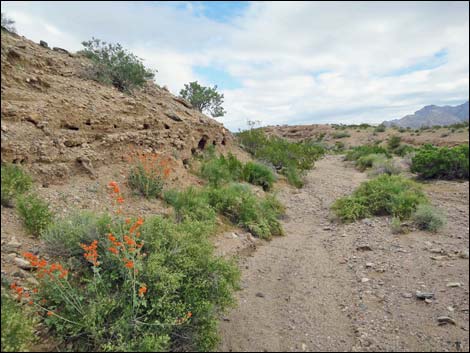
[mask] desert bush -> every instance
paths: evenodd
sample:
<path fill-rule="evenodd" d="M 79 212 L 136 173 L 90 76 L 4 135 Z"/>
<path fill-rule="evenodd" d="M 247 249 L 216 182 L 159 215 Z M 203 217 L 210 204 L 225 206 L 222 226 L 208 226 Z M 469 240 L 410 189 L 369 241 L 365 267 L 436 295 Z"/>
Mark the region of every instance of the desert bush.
<path fill-rule="evenodd" d="M 16 29 L 14 25 L 15 23 L 15 21 L 10 18 L 3 12 L 1 12 L 1 25 L 2 29 L 5 29 L 9 31 L 9 32 L 16 33 Z"/>
<path fill-rule="evenodd" d="M 402 225 L 402 223 L 400 219 L 396 217 L 393 217 L 391 221 L 390 226 L 392 234 L 401 234 L 405 233 L 405 231 Z"/>
<path fill-rule="evenodd" d="M 31 313 L 26 312 L 21 305 L 13 300 L 10 296 L 6 294 L 2 287 L 1 300 L 1 352 L 24 352 L 31 348 L 31 346 L 35 339 L 34 331 L 35 322 L 32 318 Z M 11 288 L 15 289 L 16 285 L 12 284 Z"/>
<path fill-rule="evenodd" d="M 264 191 L 269 191 L 272 187 L 276 179 L 274 174 L 272 170 L 268 167 L 264 165 L 258 163 L 252 162 L 247 162 L 243 168 L 242 176 L 243 174 L 243 180 L 244 180 L 252 184 L 262 186 Z"/>
<path fill-rule="evenodd" d="M 212 207 L 228 218 L 234 223 L 246 229 L 256 236 L 264 239 L 268 239 L 275 235 L 282 235 L 283 233 L 281 225 L 278 219 L 282 213 L 282 208 L 273 196 L 268 196 L 263 199 L 257 198 L 251 191 L 247 185 L 237 184 L 232 184 L 222 188 L 212 188 L 208 190 L 209 201 Z"/>
<path fill-rule="evenodd" d="M 448 147 L 438 147 L 431 145 L 426 145 L 417 150 L 415 155 L 412 159 L 411 172 L 416 173 L 423 179 L 431 179 L 435 178 L 440 179 L 469 179 L 469 145 L 462 145 L 450 148 Z"/>
<path fill-rule="evenodd" d="M 53 219 L 53 214 L 49 209 L 49 205 L 44 201 L 34 194 L 29 194 L 18 197 L 17 202 L 17 210 L 20 217 L 23 223 L 26 228 L 32 235 L 39 236 L 41 232 L 47 228 L 51 223 Z"/>
<path fill-rule="evenodd" d="M 115 44 L 105 42 L 95 38 L 90 39 L 92 40 L 81 42 L 85 48 L 80 52 L 92 61 L 93 65 L 85 74 L 89 77 L 99 82 L 106 84 L 111 84 L 123 92 L 130 92 L 135 88 L 143 86 L 146 81 L 154 78 L 154 72 L 148 69 L 143 65 L 142 60 L 135 55 L 123 48 L 119 43 Z"/>
<path fill-rule="evenodd" d="M 333 151 L 337 153 L 342 153 L 344 151 L 345 147 L 345 146 L 344 142 L 340 141 L 336 141 L 333 148 Z"/>
<path fill-rule="evenodd" d="M 375 215 L 391 215 L 403 219 L 409 218 L 415 210 L 418 205 L 427 202 L 426 198 L 418 184 L 401 176 L 392 176 L 385 174 L 371 180 L 363 183 L 354 191 L 352 195 L 338 199 L 332 206 L 333 210 L 340 219 L 347 222 Z"/>
<path fill-rule="evenodd" d="M 177 222 L 190 221 L 192 220 L 210 222 L 215 223 L 216 213 L 212 206 L 210 205 L 208 194 L 203 190 L 190 187 L 182 191 L 168 190 L 164 195 L 165 201 L 173 207 L 175 211 L 175 217 Z"/>
<path fill-rule="evenodd" d="M 369 168 L 370 168 L 378 161 L 384 162 L 389 158 L 384 154 L 370 153 L 372 154 L 368 154 L 364 155 L 357 159 L 355 164 L 357 168 L 361 171 L 363 171 Z"/>
<path fill-rule="evenodd" d="M 418 205 L 418 206 L 412 217 L 413 221 L 419 229 L 435 232 L 442 228 L 447 223 L 446 218 L 443 213 L 438 210 L 432 206 L 427 204 Z"/>
<path fill-rule="evenodd" d="M 157 153 L 145 153 L 134 151 L 132 151 L 129 155 L 128 159 L 133 165 L 129 173 L 127 181 L 128 186 L 133 190 L 147 198 L 155 198 L 161 195 L 164 186 L 166 181 L 170 175 L 172 166 L 171 159 Z"/>
<path fill-rule="evenodd" d="M 392 175 L 397 175 L 403 172 L 403 169 L 396 160 L 392 159 L 378 159 L 373 161 L 371 170 L 369 173 L 371 176 L 375 176 L 383 174 Z"/>
<path fill-rule="evenodd" d="M 19 166 L 12 164 L 1 164 L 1 205 L 5 206 L 10 207 L 12 206 L 12 202 L 17 196 L 21 195 L 30 190 L 32 184 L 32 180 L 30 176 L 26 173 Z"/>
<path fill-rule="evenodd" d="M 197 81 L 195 81 L 184 85 L 184 89 L 180 90 L 180 96 L 185 99 L 189 101 L 193 107 L 202 112 L 206 111 L 210 113 L 212 117 L 219 117 L 225 115 L 224 107 L 223 109 L 222 105 L 224 100 L 224 95 L 217 92 L 217 86 L 212 87 L 214 88 L 201 86 Z"/>
<path fill-rule="evenodd" d="M 361 145 L 363 146 L 359 146 L 355 147 L 348 151 L 345 157 L 345 160 L 351 161 L 355 161 L 364 156 L 371 154 L 382 154 L 387 156 L 388 157 L 390 156 L 388 151 L 384 148 L 376 145 Z"/>
<path fill-rule="evenodd" d="M 413 146 L 405 144 L 401 144 L 400 146 L 393 150 L 393 153 L 397 155 L 402 157 L 414 151 L 415 149 Z"/>
<path fill-rule="evenodd" d="M 407 131 L 407 129 L 403 127 L 401 127 L 397 130 L 401 133 L 403 133 Z"/>
<path fill-rule="evenodd" d="M 214 153 L 214 155 L 207 155 L 202 164 L 200 170 L 200 174 L 204 179 L 208 180 L 211 185 L 218 186 L 231 181 L 236 181 L 241 180 L 243 172 L 243 165 L 235 156 L 230 153 L 227 157 L 221 155 L 217 158 Z"/>
<path fill-rule="evenodd" d="M 238 137 L 241 145 L 247 149 L 252 155 L 266 164 L 271 165 L 282 174 L 287 176 L 289 182 L 299 180 L 303 171 L 310 169 L 314 166 L 314 162 L 320 158 L 325 152 L 325 148 L 317 143 L 307 142 L 290 142 L 285 139 L 277 137 L 267 137 L 261 129 L 252 129 L 247 131 L 239 132 Z M 304 183 L 296 183 L 297 186 Z"/>
<path fill-rule="evenodd" d="M 385 132 L 386 130 L 386 126 L 382 124 L 380 125 L 378 125 L 374 130 L 374 132 L 378 133 L 381 132 Z"/>
<path fill-rule="evenodd" d="M 39 287 L 30 289 L 20 288 L 21 294 L 30 296 L 30 302 L 40 314 L 52 334 L 63 341 L 61 347 L 76 351 L 162 351 L 173 350 L 206 351 L 214 348 L 218 342 L 217 321 L 220 314 L 234 302 L 232 295 L 233 290 L 238 287 L 239 273 L 234 263 L 214 255 L 213 247 L 206 233 L 213 225 L 197 221 L 184 221 L 178 224 L 158 216 L 145 220 L 141 218 L 130 219 L 117 212 L 110 221 L 108 233 L 102 234 L 90 243 L 77 244 L 83 251 L 75 256 L 85 259 L 80 271 L 72 271 L 59 262 L 49 262 L 30 253 L 24 254 L 36 271 Z M 115 199 L 122 197 L 115 185 L 110 185 Z"/>
<path fill-rule="evenodd" d="M 393 151 L 399 147 L 401 143 L 401 137 L 399 136 L 392 136 L 388 139 L 387 144 L 387 148 L 390 150 L 388 151 Z"/>
<path fill-rule="evenodd" d="M 337 139 L 350 137 L 351 135 L 347 132 L 343 131 L 343 132 L 334 133 L 333 136 L 333 138 Z"/>
<path fill-rule="evenodd" d="M 81 243 L 90 243 L 94 240 L 99 238 L 108 231 L 108 226 L 111 222 L 111 218 L 107 214 L 99 215 L 89 211 L 82 211 L 73 213 L 55 221 L 41 233 L 41 238 L 45 243 L 47 253 L 52 256 L 59 256 L 65 259 L 73 257 L 78 257 L 78 255 L 83 253 L 82 249 L 77 245 Z"/>

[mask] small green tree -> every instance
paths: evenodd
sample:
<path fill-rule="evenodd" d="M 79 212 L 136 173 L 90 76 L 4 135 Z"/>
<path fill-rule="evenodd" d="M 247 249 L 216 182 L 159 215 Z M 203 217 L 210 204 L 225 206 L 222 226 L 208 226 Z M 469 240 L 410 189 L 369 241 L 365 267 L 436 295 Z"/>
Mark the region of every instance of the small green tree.
<path fill-rule="evenodd" d="M 213 88 L 201 86 L 197 81 L 195 81 L 185 85 L 185 87 L 180 92 L 180 97 L 181 97 L 187 100 L 191 103 L 193 107 L 200 111 L 200 112 L 207 111 L 214 117 L 219 117 L 225 115 L 226 112 L 222 106 L 224 98 L 224 95 L 217 92 L 217 84 Z"/>
<path fill-rule="evenodd" d="M 146 68 L 143 64 L 141 59 L 132 53 L 124 49 L 119 43 L 115 44 L 105 42 L 95 38 L 91 40 L 82 42 L 82 45 L 86 48 L 80 52 L 93 61 L 94 65 L 87 74 L 91 78 L 97 81 L 107 84 L 111 84 L 121 91 L 130 92 L 133 88 L 143 86 L 146 81 L 154 78 L 154 71 Z"/>
<path fill-rule="evenodd" d="M 16 33 L 16 29 L 14 26 L 15 21 L 8 17 L 2 11 L 1 16 L 1 27 L 11 32 Z"/>

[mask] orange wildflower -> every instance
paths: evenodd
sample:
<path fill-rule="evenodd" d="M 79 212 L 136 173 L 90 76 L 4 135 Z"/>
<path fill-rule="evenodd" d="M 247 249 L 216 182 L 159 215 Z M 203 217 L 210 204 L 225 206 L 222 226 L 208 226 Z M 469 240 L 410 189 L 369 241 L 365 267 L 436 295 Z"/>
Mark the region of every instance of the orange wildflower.
<path fill-rule="evenodd" d="M 130 260 L 126 262 L 125 267 L 130 269 L 134 268 L 134 262 Z"/>
<path fill-rule="evenodd" d="M 143 295 L 147 292 L 147 288 L 144 286 L 143 286 L 139 288 L 139 296 L 142 297 L 143 297 Z"/>
<path fill-rule="evenodd" d="M 121 204 L 124 203 L 124 199 L 121 197 L 119 197 L 116 199 L 117 203 Z"/>
<path fill-rule="evenodd" d="M 47 314 L 47 316 L 52 316 L 53 314 L 53 312 L 52 311 L 48 311 Z"/>
<path fill-rule="evenodd" d="M 113 253 L 117 255 L 119 252 L 119 250 L 118 249 L 113 247 L 109 247 L 108 250 Z"/>

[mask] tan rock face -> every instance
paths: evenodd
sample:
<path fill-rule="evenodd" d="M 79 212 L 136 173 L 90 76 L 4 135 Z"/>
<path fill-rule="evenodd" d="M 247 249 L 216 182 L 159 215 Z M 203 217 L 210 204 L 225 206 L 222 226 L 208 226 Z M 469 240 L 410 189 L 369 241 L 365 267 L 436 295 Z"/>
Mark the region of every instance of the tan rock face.
<path fill-rule="evenodd" d="M 144 150 L 175 155 L 182 161 L 210 145 L 215 145 L 220 152 L 233 148 L 233 135 L 218 122 L 191 108 L 189 103 L 150 82 L 143 88 L 130 95 L 123 94 L 116 89 L 84 78 L 83 69 L 90 65 L 89 61 L 79 55 L 71 55 L 61 50 L 55 51 L 23 38 L 2 33 L 1 62 L 2 66 L 1 89 L 1 160 L 7 162 L 22 163 L 39 178 L 51 182 L 69 177 L 77 173 L 87 172 L 126 154 L 130 146 L 138 146 Z"/>

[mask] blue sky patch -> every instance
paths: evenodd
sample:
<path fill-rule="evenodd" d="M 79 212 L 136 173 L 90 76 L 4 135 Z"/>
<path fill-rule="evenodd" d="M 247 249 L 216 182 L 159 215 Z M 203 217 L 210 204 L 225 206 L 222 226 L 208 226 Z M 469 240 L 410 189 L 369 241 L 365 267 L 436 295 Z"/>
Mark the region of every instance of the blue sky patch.
<path fill-rule="evenodd" d="M 225 71 L 219 68 L 208 66 L 196 66 L 192 68 L 196 75 L 205 81 L 211 85 L 211 86 L 216 85 L 221 89 L 235 89 L 241 87 L 241 82 L 235 78 Z"/>
<path fill-rule="evenodd" d="M 425 70 L 429 70 L 434 69 L 443 65 L 448 62 L 448 49 L 442 49 L 434 54 L 433 56 L 417 62 L 409 66 L 400 68 L 396 70 L 394 70 L 385 76 L 400 76 L 408 74 L 413 72 Z"/>

